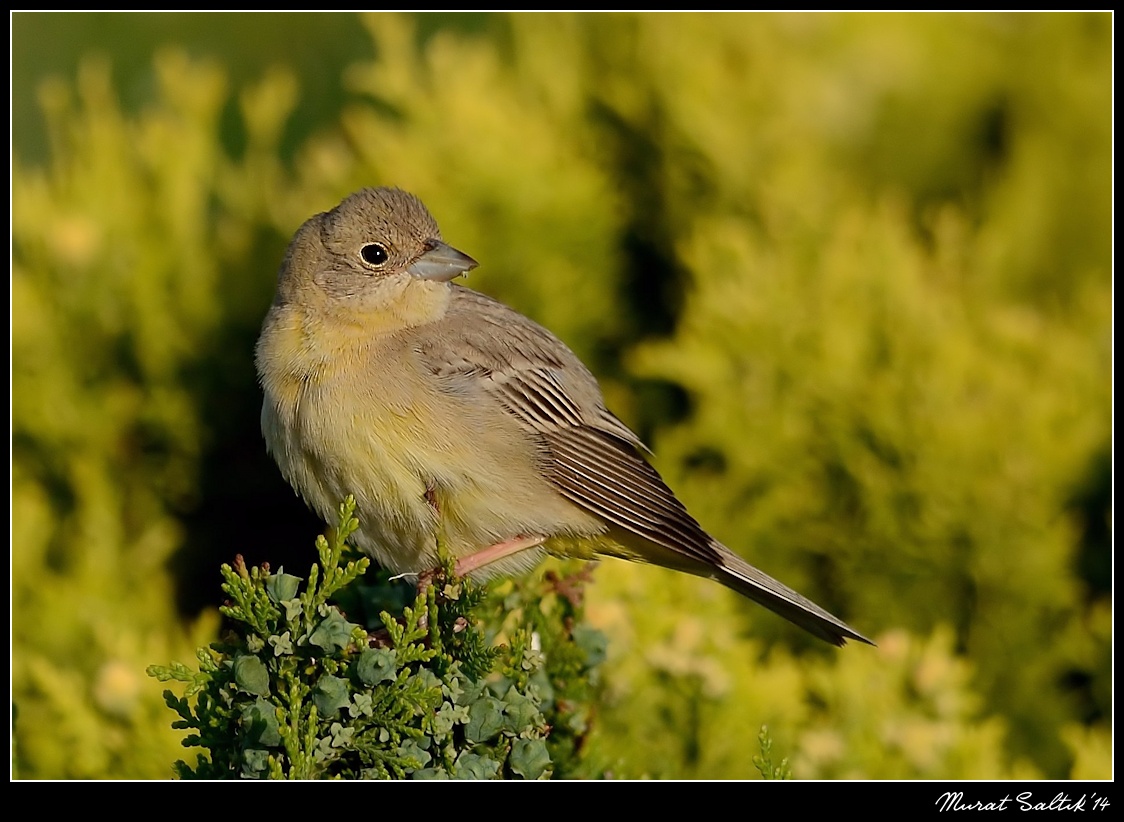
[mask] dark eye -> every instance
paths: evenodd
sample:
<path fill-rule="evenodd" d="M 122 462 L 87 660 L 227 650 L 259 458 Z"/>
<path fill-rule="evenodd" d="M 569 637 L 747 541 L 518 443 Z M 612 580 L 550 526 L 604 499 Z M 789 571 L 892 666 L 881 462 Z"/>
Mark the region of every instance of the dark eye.
<path fill-rule="evenodd" d="M 375 243 L 364 245 L 360 252 L 362 258 L 366 263 L 376 266 L 381 265 L 387 261 L 388 257 L 387 250 L 381 244 Z"/>

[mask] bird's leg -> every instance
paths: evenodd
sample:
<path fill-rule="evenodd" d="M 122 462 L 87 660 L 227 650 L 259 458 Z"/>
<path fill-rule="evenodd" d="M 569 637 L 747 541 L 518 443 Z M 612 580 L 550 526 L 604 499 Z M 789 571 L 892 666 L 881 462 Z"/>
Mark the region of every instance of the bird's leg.
<path fill-rule="evenodd" d="M 541 544 L 548 539 L 544 536 L 534 536 L 530 537 L 517 537 L 488 547 L 469 555 L 459 558 L 454 567 L 454 572 L 457 577 L 463 577 L 476 570 L 506 557 Z M 440 567 L 418 574 L 417 589 L 420 594 L 434 579 L 440 573 Z"/>
<path fill-rule="evenodd" d="M 519 537 L 487 547 L 475 553 L 459 558 L 456 563 L 455 570 L 458 577 L 462 577 L 480 568 L 524 550 L 540 545 L 546 540 L 546 536 L 531 536 L 527 537 Z"/>

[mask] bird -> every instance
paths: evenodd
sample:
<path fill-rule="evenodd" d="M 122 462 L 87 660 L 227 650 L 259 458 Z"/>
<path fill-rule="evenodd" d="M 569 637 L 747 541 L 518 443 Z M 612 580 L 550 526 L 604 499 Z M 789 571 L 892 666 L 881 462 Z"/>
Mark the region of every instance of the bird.
<path fill-rule="evenodd" d="M 419 198 L 396 187 L 364 188 L 300 225 L 285 253 L 254 355 L 263 398 L 261 425 L 267 449 L 288 482 L 314 511 L 330 522 L 341 500 L 353 494 L 362 523 L 353 537 L 358 548 L 396 575 L 423 575 L 437 567 L 443 552 L 456 560 L 456 574 L 481 579 L 525 573 L 547 554 L 591 560 L 606 556 L 654 564 L 718 581 L 830 644 L 873 643 L 834 615 L 755 567 L 704 531 L 650 463 L 641 439 L 607 408 L 596 377 L 558 337 L 536 322 L 491 297 L 452 281 L 478 266 L 473 258 L 444 242 L 436 221 Z"/>

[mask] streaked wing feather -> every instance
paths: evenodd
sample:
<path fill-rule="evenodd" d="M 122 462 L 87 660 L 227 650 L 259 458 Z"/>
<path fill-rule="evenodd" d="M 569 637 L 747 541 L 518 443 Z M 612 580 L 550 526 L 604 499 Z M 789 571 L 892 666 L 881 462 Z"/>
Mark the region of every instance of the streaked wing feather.
<path fill-rule="evenodd" d="M 544 436 L 555 459 L 550 467 L 553 479 L 565 496 L 580 505 L 595 510 L 608 521 L 632 531 L 664 547 L 707 564 L 718 564 L 721 559 L 711 539 L 677 499 L 652 467 L 630 446 L 605 433 L 589 428 L 573 428 L 548 433 Z"/>
<path fill-rule="evenodd" d="M 710 538 L 640 453 L 645 447 L 631 430 L 605 408 L 596 380 L 574 354 L 546 329 L 487 296 L 456 286 L 449 313 L 458 330 L 456 339 L 423 335 L 417 350 L 434 374 L 462 381 L 458 390 L 483 391 L 540 441 L 544 472 L 564 497 L 617 527 L 633 533 L 684 559 L 683 563 L 669 562 L 674 567 L 710 576 L 762 604 L 827 641 L 839 645 L 848 638 L 869 641 L 811 601 L 752 566 Z"/>
<path fill-rule="evenodd" d="M 693 560 L 710 565 L 722 560 L 709 537 L 642 456 L 643 444 L 629 428 L 605 408 L 596 380 L 575 355 L 546 329 L 491 298 L 457 286 L 448 314 L 459 330 L 455 341 L 429 336 L 420 351 L 436 375 L 465 377 L 491 396 L 525 428 L 535 433 L 543 441 L 544 471 L 565 497 L 612 523 Z"/>
<path fill-rule="evenodd" d="M 668 549 L 709 564 L 721 561 L 712 541 L 639 452 L 635 443 L 621 438 L 615 429 L 624 425 L 605 411 L 588 420 L 565 392 L 557 375 L 550 369 L 539 369 L 490 375 L 490 390 L 517 419 L 543 437 L 549 457 L 546 472 L 562 493 L 573 502 L 592 511 L 614 524 L 636 533 Z"/>
<path fill-rule="evenodd" d="M 541 368 L 513 373 L 495 373 L 490 376 L 492 393 L 504 404 L 505 408 L 526 425 L 541 432 L 583 425 L 581 412 L 571 398 L 567 396 L 550 370 Z"/>

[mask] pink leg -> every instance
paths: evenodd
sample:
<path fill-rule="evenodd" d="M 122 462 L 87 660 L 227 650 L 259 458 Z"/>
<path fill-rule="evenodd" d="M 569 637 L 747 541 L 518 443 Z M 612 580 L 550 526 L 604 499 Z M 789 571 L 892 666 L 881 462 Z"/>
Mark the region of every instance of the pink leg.
<path fill-rule="evenodd" d="M 456 575 L 461 577 L 465 576 L 473 571 L 506 557 L 541 544 L 546 540 L 546 536 L 532 536 L 530 537 L 518 537 L 483 549 L 473 554 L 468 555 L 457 560 L 455 568 Z"/>

